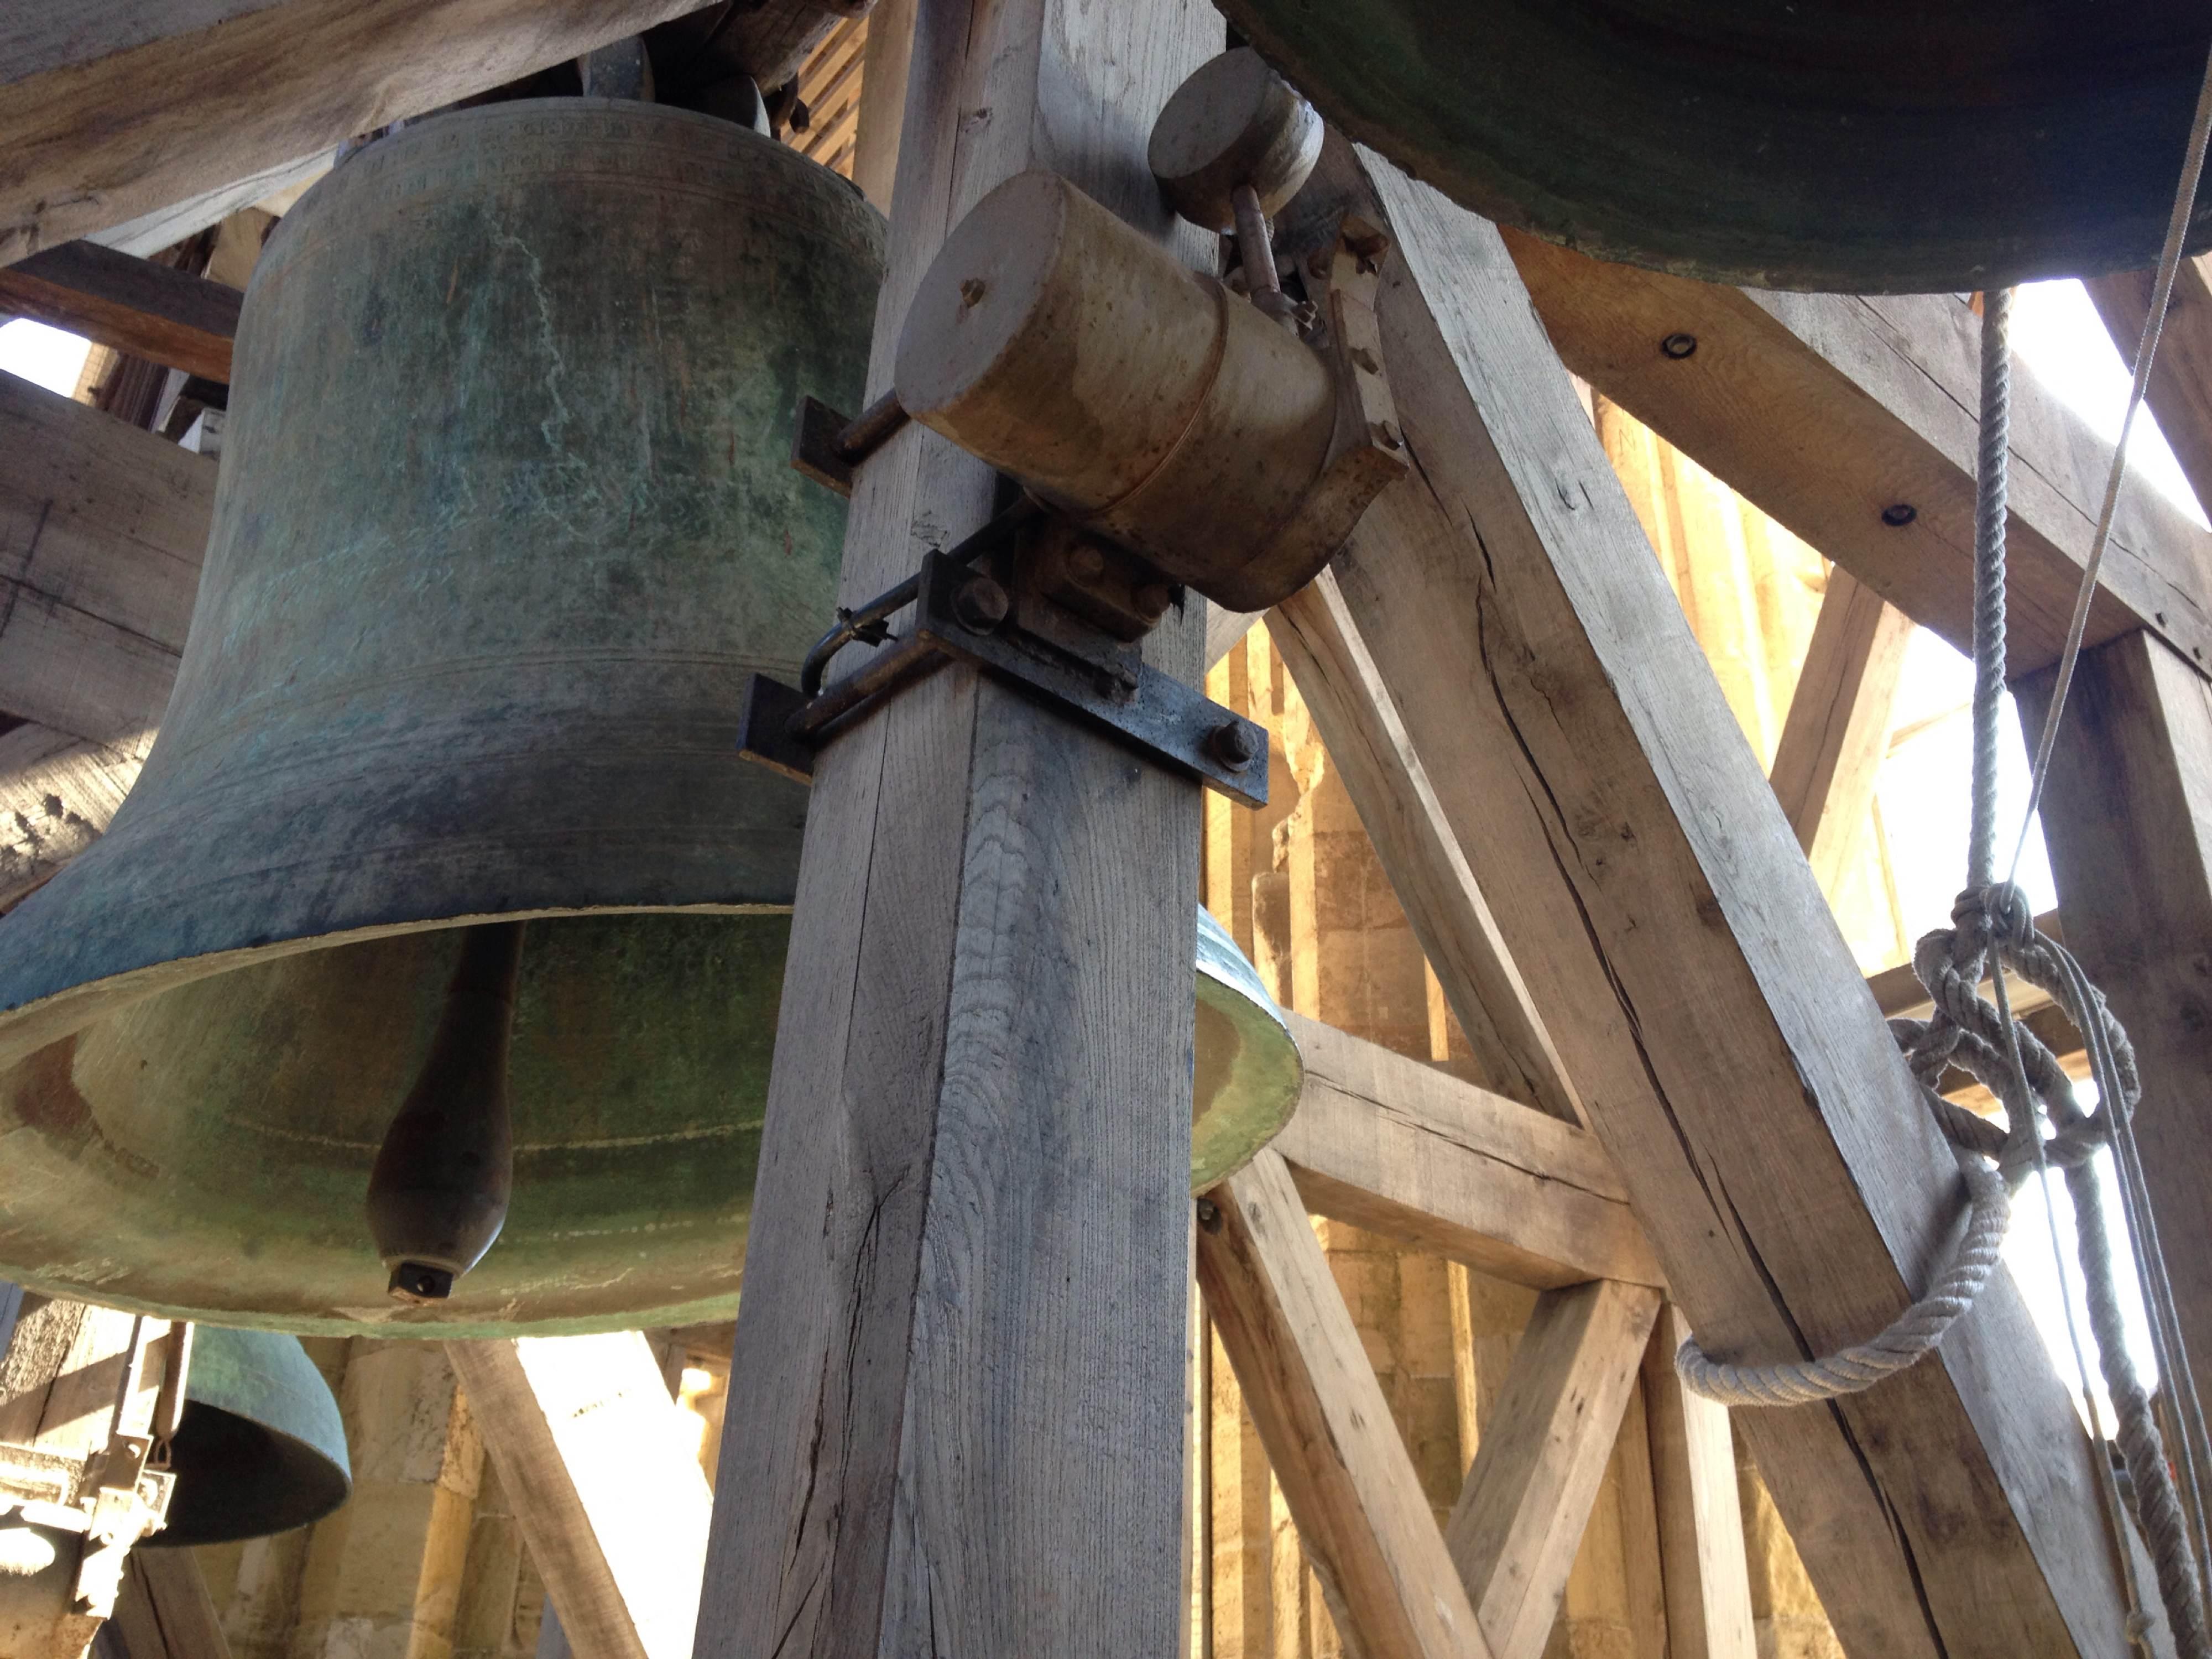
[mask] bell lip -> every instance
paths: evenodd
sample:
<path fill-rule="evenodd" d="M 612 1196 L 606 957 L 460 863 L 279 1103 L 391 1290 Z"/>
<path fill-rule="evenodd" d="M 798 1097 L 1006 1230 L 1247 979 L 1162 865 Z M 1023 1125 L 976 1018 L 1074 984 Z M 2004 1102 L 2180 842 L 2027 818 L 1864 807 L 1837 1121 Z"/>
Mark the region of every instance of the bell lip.
<path fill-rule="evenodd" d="M 123 1008 L 187 984 L 282 957 L 397 936 L 465 927 L 489 922 L 639 915 L 789 916 L 793 911 L 791 904 L 702 904 L 553 907 L 477 913 L 366 926 L 176 958 L 92 979 L 0 1012 L 0 1076 L 40 1050 Z M 5 949 L 20 911 L 0 919 L 0 951 Z"/>
<path fill-rule="evenodd" d="M 1233 938 L 1203 906 L 1197 912 L 1195 986 L 1198 1000 L 1229 1018 L 1241 1040 L 1229 1075 L 1215 1097 L 1239 1105 L 1234 1117 L 1220 1110 L 1206 1112 L 1193 1124 L 1192 1192 L 1200 1193 L 1244 1167 L 1286 1126 L 1299 1103 L 1304 1076 L 1303 1057 L 1285 1017 Z"/>
<path fill-rule="evenodd" d="M 1304 1078 L 1303 1060 L 1285 1017 L 1232 938 L 1202 907 L 1194 913 L 1194 999 L 1229 1017 L 1242 1039 L 1229 1081 L 1216 1096 L 1245 1096 L 1235 1118 L 1211 1112 L 1194 1124 L 1191 1191 L 1195 1194 L 1242 1168 L 1285 1127 L 1297 1105 Z M 689 1299 L 592 1315 L 453 1320 L 394 1304 L 309 1313 L 293 1310 L 269 1313 L 132 1297 L 117 1283 L 55 1279 L 35 1269 L 0 1262 L 0 1273 L 43 1294 L 80 1298 L 91 1295 L 106 1306 L 164 1317 L 183 1317 L 231 1330 L 340 1337 L 360 1335 L 428 1340 L 600 1334 L 655 1326 L 707 1322 L 734 1317 L 743 1282 Z M 59 1036 L 143 997 L 256 960 L 373 937 L 469 925 L 494 916 L 471 915 L 395 925 L 189 959 L 191 964 L 220 963 L 170 979 L 157 968 L 87 984 L 70 1011 L 82 1017 Z M 789 915 L 788 907 L 664 906 L 513 912 L 507 919 L 614 915 Z M 19 1036 L 26 1015 L 49 1005 L 36 1004 L 12 1017 L 0 1036 Z M 127 994 L 114 988 L 125 977 L 136 981 Z"/>

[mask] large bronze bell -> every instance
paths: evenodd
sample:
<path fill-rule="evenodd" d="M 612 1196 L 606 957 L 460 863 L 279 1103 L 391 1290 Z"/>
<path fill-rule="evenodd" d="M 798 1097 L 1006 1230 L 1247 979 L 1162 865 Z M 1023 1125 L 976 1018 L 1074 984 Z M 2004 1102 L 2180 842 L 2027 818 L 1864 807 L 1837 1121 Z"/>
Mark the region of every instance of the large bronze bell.
<path fill-rule="evenodd" d="M 246 297 L 211 546 L 172 705 L 143 775 L 106 836 L 0 927 L 0 1269 L 40 1288 L 240 1327 L 437 1335 L 583 1332 L 730 1316 L 741 1271 L 805 793 L 737 757 L 739 691 L 753 670 L 789 679 L 832 614 L 844 507 L 787 465 L 799 394 L 859 407 L 882 261 L 883 222 L 848 183 L 769 139 L 704 117 L 641 105 L 574 100 L 509 103 L 443 116 L 375 143 L 318 185 L 270 237 Z M 424 1070 L 464 947 L 526 917 L 509 1007 L 513 1204 L 491 1252 L 430 1306 L 395 1302 L 363 1215 L 372 1160 Z M 1247 965 L 1220 939 L 1200 961 L 1200 1176 L 1224 1172 L 1280 1125 L 1298 1088 L 1297 1054 Z"/>
<path fill-rule="evenodd" d="M 1985 0 L 1221 0 L 1230 21 L 1334 122 L 1467 206 L 1601 257 L 1719 281 L 1784 288 L 1890 292 L 1979 289 L 2039 277 L 2147 268 L 2157 261 L 2212 35 L 2212 12 L 2183 0 L 2022 0 L 2002 6 Z M 2191 246 L 2212 241 L 2212 195 L 2198 198 Z"/>

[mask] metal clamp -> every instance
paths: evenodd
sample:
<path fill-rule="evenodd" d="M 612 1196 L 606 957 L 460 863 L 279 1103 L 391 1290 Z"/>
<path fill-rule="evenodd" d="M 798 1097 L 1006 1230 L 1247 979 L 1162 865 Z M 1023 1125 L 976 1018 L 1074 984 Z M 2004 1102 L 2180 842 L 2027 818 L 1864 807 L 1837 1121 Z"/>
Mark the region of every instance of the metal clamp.
<path fill-rule="evenodd" d="M 1024 588 L 1010 593 L 1006 553 L 1043 515 L 1033 502 L 1024 501 L 950 552 L 930 551 L 915 575 L 864 606 L 845 612 L 811 653 L 800 688 L 756 673 L 747 682 L 738 744 L 741 756 L 795 780 L 811 781 L 817 750 L 890 696 L 950 661 L 969 662 L 1062 712 L 1115 735 L 1155 762 L 1250 806 L 1264 805 L 1268 794 L 1266 731 L 1143 661 L 1139 648 L 1085 625 L 1048 635 L 1037 630 L 1060 611 Z M 825 688 L 818 682 L 830 654 L 854 641 L 880 647 L 867 665 Z M 903 637 L 890 634 L 887 619 L 910 603 L 914 615 Z"/>

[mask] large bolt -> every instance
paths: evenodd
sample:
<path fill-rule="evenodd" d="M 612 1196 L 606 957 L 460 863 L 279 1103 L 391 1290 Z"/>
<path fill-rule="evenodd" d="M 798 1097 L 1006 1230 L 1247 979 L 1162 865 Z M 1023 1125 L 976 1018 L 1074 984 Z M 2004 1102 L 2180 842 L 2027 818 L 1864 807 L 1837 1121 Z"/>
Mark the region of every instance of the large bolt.
<path fill-rule="evenodd" d="M 963 628 L 974 634 L 989 634 L 1005 621 L 1010 608 L 1010 599 L 1003 586 L 988 575 L 976 575 L 963 585 L 953 596 L 954 616 Z"/>
<path fill-rule="evenodd" d="M 1249 723 L 1240 720 L 1232 720 L 1217 726 L 1207 736 L 1205 745 L 1209 755 L 1225 769 L 1233 772 L 1243 772 L 1250 767 L 1260 752 L 1253 736 L 1254 729 Z"/>

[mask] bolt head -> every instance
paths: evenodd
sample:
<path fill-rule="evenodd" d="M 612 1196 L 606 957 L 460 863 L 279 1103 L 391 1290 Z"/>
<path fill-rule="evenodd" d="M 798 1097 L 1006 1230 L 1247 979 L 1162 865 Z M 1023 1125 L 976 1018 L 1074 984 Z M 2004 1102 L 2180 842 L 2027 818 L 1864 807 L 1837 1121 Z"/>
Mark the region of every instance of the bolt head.
<path fill-rule="evenodd" d="M 993 632 L 1006 619 L 1010 609 L 1010 599 L 1002 585 L 988 575 L 976 575 L 963 586 L 955 595 L 953 607 L 957 621 L 969 631 L 980 634 Z"/>
<path fill-rule="evenodd" d="M 1662 340 L 1660 349 L 1664 356 L 1674 360 L 1684 360 L 1693 355 L 1698 348 L 1698 340 L 1694 335 L 1687 332 L 1677 331 L 1668 335 Z"/>
<path fill-rule="evenodd" d="M 1233 719 L 1218 725 L 1207 735 L 1206 746 L 1209 754 L 1228 770 L 1241 772 L 1249 768 L 1260 752 L 1254 736 L 1254 728 L 1247 722 Z"/>
<path fill-rule="evenodd" d="M 1881 514 L 1881 522 L 1887 526 L 1899 528 L 1908 526 L 1917 520 L 1917 507 L 1911 503 L 1897 502 L 1882 507 Z"/>

